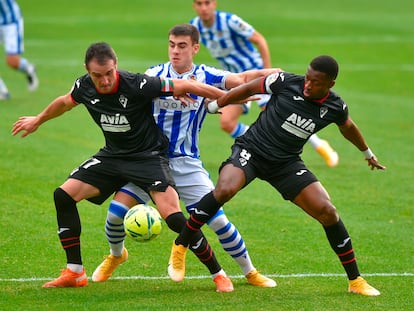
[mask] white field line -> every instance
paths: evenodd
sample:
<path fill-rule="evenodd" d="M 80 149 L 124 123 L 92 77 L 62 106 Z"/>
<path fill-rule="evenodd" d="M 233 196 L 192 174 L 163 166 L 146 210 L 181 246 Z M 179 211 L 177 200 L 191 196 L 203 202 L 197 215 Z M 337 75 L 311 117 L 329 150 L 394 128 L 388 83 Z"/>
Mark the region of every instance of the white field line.
<path fill-rule="evenodd" d="M 345 274 L 331 273 L 303 273 L 299 274 L 287 274 L 283 275 L 277 274 L 267 274 L 266 276 L 278 279 L 279 278 L 301 278 L 324 277 L 342 277 L 346 276 Z M 414 277 L 414 272 L 404 272 L 402 273 L 368 273 L 362 275 L 365 277 Z M 111 279 L 120 280 L 160 280 L 169 279 L 169 276 L 148 277 L 150 276 L 120 276 L 118 277 L 114 277 Z M 31 278 L 0 278 L 0 282 L 26 282 L 47 281 L 53 278 L 41 278 L 33 277 Z M 201 275 L 199 276 L 186 276 L 186 279 L 204 279 L 211 278 L 211 276 L 205 275 Z M 232 275 L 228 277 L 233 279 L 244 278 L 244 275 Z"/>

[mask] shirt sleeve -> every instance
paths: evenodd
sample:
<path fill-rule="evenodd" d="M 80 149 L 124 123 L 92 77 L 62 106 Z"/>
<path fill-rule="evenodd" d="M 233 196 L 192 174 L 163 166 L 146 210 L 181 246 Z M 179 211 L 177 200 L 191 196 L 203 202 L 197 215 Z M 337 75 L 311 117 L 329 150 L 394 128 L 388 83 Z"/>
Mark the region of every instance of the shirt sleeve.
<path fill-rule="evenodd" d="M 77 78 L 72 87 L 70 92 L 72 99 L 72 100 L 75 104 L 79 104 L 82 103 L 81 90 L 81 84 L 82 78 Z"/>
<path fill-rule="evenodd" d="M 274 73 L 267 76 L 264 80 L 264 91 L 269 94 L 275 94 L 279 92 L 284 86 L 286 78 L 286 74 L 284 72 L 280 72 L 278 73 Z"/>
<path fill-rule="evenodd" d="M 238 16 L 233 14 L 230 18 L 228 22 L 228 25 L 230 29 L 231 29 L 239 35 L 248 39 L 252 36 L 255 31 L 255 30 L 252 25 L 251 25 Z"/>
<path fill-rule="evenodd" d="M 137 76 L 138 91 L 145 96 L 151 97 L 153 98 L 158 97 L 163 95 L 166 96 L 172 96 L 174 89 L 174 85 L 172 79 L 167 78 L 155 77 L 150 76 L 145 74 L 141 74 Z"/>
<path fill-rule="evenodd" d="M 348 107 L 345 102 L 341 99 L 340 98 L 340 102 L 342 105 L 342 110 L 338 119 L 335 123 L 340 126 L 345 124 L 348 120 L 349 118 L 349 114 Z"/>

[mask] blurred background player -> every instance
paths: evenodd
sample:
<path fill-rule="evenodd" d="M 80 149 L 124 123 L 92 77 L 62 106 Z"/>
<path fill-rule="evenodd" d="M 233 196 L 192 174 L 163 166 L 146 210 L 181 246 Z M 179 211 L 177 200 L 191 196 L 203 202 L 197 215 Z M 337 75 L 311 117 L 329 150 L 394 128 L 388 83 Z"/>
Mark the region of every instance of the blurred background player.
<path fill-rule="evenodd" d="M 206 116 L 206 110 L 204 104 L 204 98 L 200 96 L 193 96 L 194 102 L 184 106 L 179 100 L 169 96 L 164 96 L 153 100 L 153 114 L 156 122 L 163 132 L 169 139 L 169 148 L 170 168 L 176 184 L 175 187 L 188 212 L 192 211 L 202 197 L 215 188 L 207 172 L 203 167 L 198 146 L 199 133 Z M 195 26 L 188 24 L 181 24 L 173 27 L 169 33 L 169 45 L 168 50 L 169 62 L 149 68 L 145 73 L 151 76 L 167 77 L 188 80 L 194 80 L 221 88 L 226 89 L 234 87 L 270 72 L 277 72 L 273 69 L 245 71 L 237 74 L 203 65 L 197 65 L 193 63 L 193 57 L 199 52 L 199 32 Z M 96 282 L 106 281 L 112 274 L 116 267 L 127 260 L 127 252 L 124 246 L 125 236 L 123 222 L 124 217 L 129 208 L 139 203 L 146 203 L 150 201 L 149 195 L 139 187 L 130 182 L 120 190 L 111 202 L 108 211 L 105 229 L 106 236 L 110 247 L 110 255 L 97 267 L 91 279 Z M 259 273 L 254 266 L 249 255 L 243 239 L 236 227 L 229 220 L 221 207 L 208 224 L 211 229 L 216 233 L 224 249 L 240 266 L 248 283 L 255 286 L 266 287 L 276 287 L 276 282 Z M 173 214 L 167 215 L 160 211 L 168 226 Z M 212 276 L 217 285 L 217 291 L 223 291 L 216 281 L 216 276 Z"/>
<path fill-rule="evenodd" d="M 28 87 L 29 91 L 35 91 L 38 87 L 39 82 L 36 73 L 35 66 L 26 59 L 21 56 L 24 50 L 24 24 L 23 19 L 19 5 L 13 0 L 0 0 L 0 41 L 4 44 L 6 56 L 6 62 L 8 66 L 25 74 L 28 82 Z M 10 96 L 8 89 L 3 80 L 0 77 L 0 100 L 8 99 Z"/>
<path fill-rule="evenodd" d="M 254 27 L 243 20 L 238 16 L 234 14 L 217 10 L 217 1 L 211 0 L 193 0 L 193 8 L 198 15 L 189 22 L 197 27 L 200 33 L 201 38 L 201 42 L 209 51 L 212 56 L 219 62 L 223 69 L 236 73 L 254 69 L 271 68 L 270 54 L 267 42 L 263 35 L 254 29 Z M 249 126 L 239 121 L 240 116 L 249 112 L 250 107 L 250 103 L 243 105 L 230 105 L 222 108 L 220 116 L 220 125 L 222 129 L 234 138 L 241 136 L 246 132 Z M 321 139 L 315 134 L 308 140 L 311 145 L 323 158 L 328 166 L 333 167 L 337 165 L 339 159 L 338 154 L 334 151 L 326 140 Z M 266 93 L 256 102 L 261 109 L 265 109 L 265 106 L 270 97 Z"/>

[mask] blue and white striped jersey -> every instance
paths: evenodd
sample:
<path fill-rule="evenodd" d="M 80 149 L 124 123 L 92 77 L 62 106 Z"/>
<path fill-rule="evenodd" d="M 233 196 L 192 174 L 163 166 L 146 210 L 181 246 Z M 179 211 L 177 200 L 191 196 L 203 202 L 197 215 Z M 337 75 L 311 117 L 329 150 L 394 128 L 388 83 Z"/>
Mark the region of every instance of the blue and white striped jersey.
<path fill-rule="evenodd" d="M 16 23 L 20 21 L 21 16 L 21 12 L 19 7 L 17 3 L 13 0 L 0 0 L 0 25 L 4 25 Z"/>
<path fill-rule="evenodd" d="M 218 60 L 223 69 L 236 73 L 253 69 L 263 69 L 263 61 L 259 52 L 248 39 L 252 36 L 255 30 L 252 26 L 236 15 L 227 12 L 217 11 L 214 24 L 210 28 L 205 27 L 198 16 L 191 20 L 190 23 L 199 29 L 200 35 L 201 43 L 206 46 L 212 56 Z"/>
<path fill-rule="evenodd" d="M 156 122 L 161 129 L 168 138 L 170 142 L 168 155 L 171 157 L 189 156 L 195 158 L 200 158 L 198 142 L 199 140 L 199 133 L 207 112 L 204 106 L 204 98 L 199 96 L 191 95 L 196 101 L 185 106 L 178 100 L 171 96 L 165 97 L 160 97 L 153 100 L 153 114 Z M 178 79 L 185 79 L 194 80 L 223 89 L 225 89 L 225 79 L 230 72 L 225 71 L 204 65 L 193 65 L 191 70 L 183 74 L 178 74 L 172 67 L 171 62 L 158 65 L 150 68 L 145 72 L 147 75 Z"/>

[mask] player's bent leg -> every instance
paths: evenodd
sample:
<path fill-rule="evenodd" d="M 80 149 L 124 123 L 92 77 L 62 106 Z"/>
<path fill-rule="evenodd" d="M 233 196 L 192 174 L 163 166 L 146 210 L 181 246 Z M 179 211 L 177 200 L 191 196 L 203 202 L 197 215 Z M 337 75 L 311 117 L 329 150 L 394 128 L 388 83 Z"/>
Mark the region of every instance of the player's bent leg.
<path fill-rule="evenodd" d="M 174 240 L 172 247 L 167 270 L 170 277 L 174 282 L 180 282 L 184 279 L 185 275 L 185 261 L 186 253 L 188 248 L 181 245 L 177 245 Z M 168 226 L 171 230 L 175 232 L 180 233 L 181 229 L 185 226 L 186 219 L 181 211 L 170 214 L 165 219 Z"/>
<path fill-rule="evenodd" d="M 123 263 L 128 259 L 128 252 L 126 248 L 123 248 L 121 256 L 116 256 L 112 254 L 109 255 L 105 257 L 104 261 L 96 268 L 92 276 L 92 280 L 95 282 L 103 282 L 109 279 L 113 273 L 116 268 Z"/>
<path fill-rule="evenodd" d="M 221 129 L 227 133 L 232 137 L 235 138 L 244 134 L 248 130 L 248 126 L 238 121 L 239 117 L 243 114 L 244 111 L 242 106 L 238 105 L 229 105 L 220 109 L 220 113 L 221 111 L 220 118 L 220 125 Z"/>
<path fill-rule="evenodd" d="M 184 247 L 183 245 L 179 244 L 177 245 L 174 240 L 172 247 L 170 256 L 168 264 L 168 274 L 172 281 L 176 282 L 180 282 L 183 281 L 185 274 L 185 263 L 186 253 L 188 249 L 188 247 Z"/>
<path fill-rule="evenodd" d="M 240 266 L 245 276 L 248 283 L 254 286 L 263 287 L 275 287 L 277 282 L 259 273 L 254 267 L 249 255 L 243 239 L 236 227 L 230 222 L 224 213 L 223 209 L 220 209 L 212 219 L 208 223 L 209 227 L 216 233 L 223 248 Z"/>
<path fill-rule="evenodd" d="M 328 141 L 321 139 L 315 134 L 312 134 L 308 141 L 317 152 L 324 160 L 329 167 L 333 167 L 337 166 L 339 161 L 339 157 L 337 153 L 330 145 Z"/>
<path fill-rule="evenodd" d="M 128 206 L 132 206 L 136 204 L 136 201 L 128 195 L 119 191 L 109 205 L 105 226 L 105 233 L 110 249 L 110 255 L 106 256 L 101 264 L 97 267 L 93 273 L 92 278 L 93 282 L 103 282 L 109 279 L 117 267 L 128 259 L 128 251 L 124 247 L 125 232 L 124 227 L 124 218 L 129 209 Z"/>

